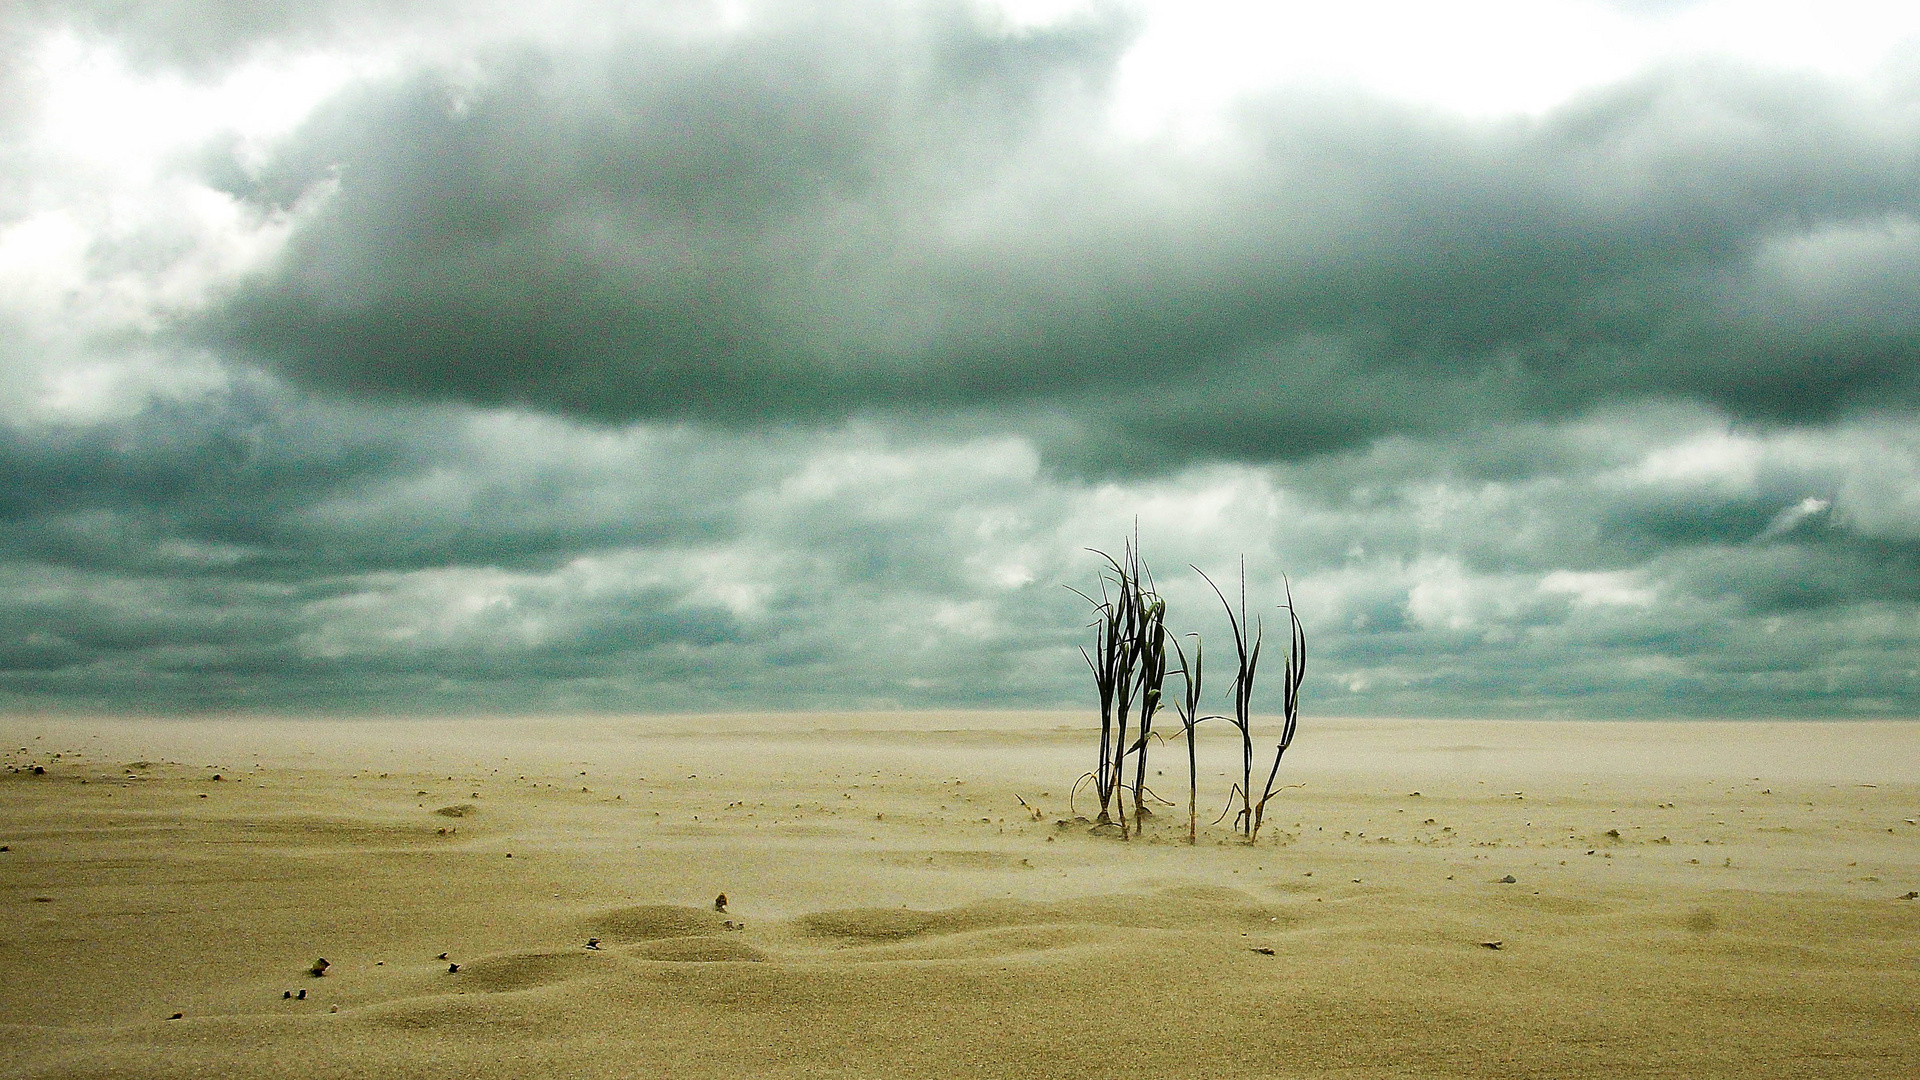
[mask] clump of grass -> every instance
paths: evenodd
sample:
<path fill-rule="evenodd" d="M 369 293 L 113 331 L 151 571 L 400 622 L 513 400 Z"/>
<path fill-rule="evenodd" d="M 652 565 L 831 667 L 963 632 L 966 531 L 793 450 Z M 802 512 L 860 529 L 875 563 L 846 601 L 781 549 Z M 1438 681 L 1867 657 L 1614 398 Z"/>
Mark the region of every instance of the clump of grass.
<path fill-rule="evenodd" d="M 1095 828 L 1117 827 L 1122 838 L 1129 837 L 1125 769 L 1129 754 L 1134 756 L 1132 832 L 1148 817 L 1146 773 L 1154 721 L 1163 706 L 1169 644 L 1177 660 L 1184 691 L 1174 704 L 1187 743 L 1189 771 L 1189 843 L 1197 842 L 1198 783 L 1197 734 L 1200 723 L 1218 718 L 1232 723 L 1241 737 L 1241 776 L 1232 786 L 1221 820 L 1233 814 L 1232 828 L 1249 843 L 1256 842 L 1268 802 L 1277 794 L 1278 770 L 1297 729 L 1300 691 L 1305 667 L 1305 634 L 1287 585 L 1288 643 L 1282 682 L 1283 728 L 1265 785 L 1257 798 L 1253 795 L 1254 757 L 1252 701 L 1264 640 L 1264 620 L 1248 613 L 1244 558 L 1242 562 L 1238 609 L 1208 575 L 1193 566 L 1221 600 L 1235 643 L 1236 669 L 1231 687 L 1232 715 L 1201 715 L 1204 684 L 1204 651 L 1199 635 L 1189 634 L 1195 646 L 1191 657 L 1166 625 L 1166 604 L 1156 590 L 1150 570 L 1140 556 L 1136 534 L 1117 557 L 1092 548 L 1107 564 L 1099 576 L 1099 598 L 1072 589 L 1094 607 L 1095 647 L 1080 650 L 1094 676 L 1100 704 L 1101 732 L 1096 768 L 1082 775 L 1074 788 L 1091 781 L 1100 804 Z M 1137 711 L 1137 735 L 1129 741 Z"/>
<path fill-rule="evenodd" d="M 1136 824 L 1145 814 L 1145 773 L 1153 720 L 1161 708 L 1166 668 L 1165 602 L 1156 592 L 1150 570 L 1139 556 L 1137 541 L 1128 541 L 1119 557 L 1095 550 L 1108 564 L 1100 579 L 1100 599 L 1073 590 L 1094 606 L 1096 639 L 1094 651 L 1080 650 L 1093 673 L 1100 701 L 1101 732 L 1099 756 L 1095 768 L 1080 781 L 1091 780 L 1101 804 L 1095 826 L 1117 825 L 1123 838 L 1129 834 L 1125 796 L 1125 766 L 1128 755 L 1135 755 L 1135 779 L 1132 789 Z M 1137 706 L 1139 722 L 1138 737 L 1130 744 L 1127 737 Z"/>
<path fill-rule="evenodd" d="M 1300 686 L 1305 672 L 1305 631 L 1293 604 L 1289 583 L 1284 608 L 1289 616 L 1289 645 L 1283 673 L 1283 730 L 1263 792 L 1257 801 L 1252 793 L 1254 750 L 1251 710 L 1253 692 L 1264 639 L 1264 620 L 1255 615 L 1250 622 L 1246 602 L 1245 560 L 1241 564 L 1239 604 L 1238 612 L 1213 580 L 1195 567 L 1219 598 L 1225 610 L 1236 647 L 1237 668 L 1232 687 L 1233 715 L 1227 718 L 1241 735 L 1242 778 L 1229 795 L 1228 810 L 1232 810 L 1236 798 L 1240 807 L 1234 814 L 1233 826 L 1249 843 L 1256 842 L 1266 805 L 1277 792 L 1274 786 L 1283 756 L 1291 744 L 1297 728 Z"/>

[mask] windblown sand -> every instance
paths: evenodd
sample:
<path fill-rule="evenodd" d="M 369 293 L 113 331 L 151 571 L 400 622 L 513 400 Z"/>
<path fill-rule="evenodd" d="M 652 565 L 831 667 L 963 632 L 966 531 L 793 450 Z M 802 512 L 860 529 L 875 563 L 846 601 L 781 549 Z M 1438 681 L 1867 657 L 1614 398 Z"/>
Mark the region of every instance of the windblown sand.
<path fill-rule="evenodd" d="M 1255 847 L 1214 824 L 1239 752 L 1224 728 L 1203 740 L 1201 843 L 1185 841 L 1185 754 L 1160 746 L 1150 771 L 1160 803 L 1143 836 L 1124 842 L 1074 823 L 1068 794 L 1092 757 L 1088 718 L 1055 714 L 862 714 L 502 721 L 0 721 L 0 1075 L 43 1076 L 530 1077 L 1920 1077 L 1920 899 L 1920 755 L 1920 724 L 1306 722 Z"/>

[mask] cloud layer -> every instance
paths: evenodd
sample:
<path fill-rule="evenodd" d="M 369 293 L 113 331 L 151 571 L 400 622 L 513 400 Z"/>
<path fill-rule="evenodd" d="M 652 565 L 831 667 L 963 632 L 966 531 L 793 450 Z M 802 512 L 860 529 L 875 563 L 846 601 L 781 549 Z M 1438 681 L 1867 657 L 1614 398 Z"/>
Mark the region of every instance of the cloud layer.
<path fill-rule="evenodd" d="M 1211 458 L 1292 459 L 1403 432 L 1441 433 L 1646 399 L 1708 403 L 1740 421 L 1811 423 L 1916 403 L 1914 294 L 1920 114 L 1912 97 L 1704 64 L 1650 72 L 1530 120 L 1468 122 L 1349 94 L 1284 94 L 1243 104 L 1223 138 L 1189 149 L 1118 138 L 1097 121 L 1127 30 L 1113 18 L 1018 33 L 954 13 L 859 9 L 859 16 L 786 19 L 692 47 L 634 38 L 588 50 L 489 52 L 458 72 L 410 72 L 330 104 L 234 194 L 268 208 L 324 186 L 325 201 L 276 263 L 208 315 L 201 340 L 327 390 L 527 407 L 602 420 L 686 420 L 730 426 L 863 415 L 1047 410 L 1066 414 L 1059 451 L 1098 464 Z"/>
<path fill-rule="evenodd" d="M 1351 86 L 1288 83 L 1243 95 L 1202 129 L 1128 130 L 1111 112 L 1155 18 L 1100 6 L 1040 21 L 954 4 L 471 8 L 455 20 L 427 7 L 34 4 L 6 25 L 17 103 L 0 122 L 0 379 L 10 390 L 0 441 L 0 704 L 13 708 L 442 710 L 1085 705 L 1082 588 L 1135 524 L 1183 629 L 1218 634 L 1217 606 L 1188 563 L 1230 578 L 1245 555 L 1250 596 L 1270 608 L 1289 579 L 1310 631 L 1310 712 L 1493 715 L 1913 715 L 1920 700 L 1920 169 L 1920 67 L 1849 79 L 1716 57 L 1667 60 L 1534 113 L 1473 117 Z"/>

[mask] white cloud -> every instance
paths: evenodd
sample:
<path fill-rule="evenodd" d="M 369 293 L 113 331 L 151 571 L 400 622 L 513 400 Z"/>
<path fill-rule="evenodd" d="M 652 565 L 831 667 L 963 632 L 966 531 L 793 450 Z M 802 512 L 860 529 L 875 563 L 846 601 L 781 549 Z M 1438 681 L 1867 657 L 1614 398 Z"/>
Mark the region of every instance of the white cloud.
<path fill-rule="evenodd" d="M 1567 595 L 1578 605 L 1586 607 L 1606 606 L 1648 608 L 1656 602 L 1656 590 L 1643 584 L 1636 573 L 1613 571 L 1580 571 L 1556 570 L 1544 576 L 1539 585 L 1542 592 Z"/>
<path fill-rule="evenodd" d="M 1728 493 L 1744 493 L 1754 488 L 1766 447 L 1756 438 L 1717 431 L 1695 436 L 1677 444 L 1661 447 L 1645 454 L 1636 468 L 1620 478 L 1626 482 L 1679 487 L 1705 488 Z"/>

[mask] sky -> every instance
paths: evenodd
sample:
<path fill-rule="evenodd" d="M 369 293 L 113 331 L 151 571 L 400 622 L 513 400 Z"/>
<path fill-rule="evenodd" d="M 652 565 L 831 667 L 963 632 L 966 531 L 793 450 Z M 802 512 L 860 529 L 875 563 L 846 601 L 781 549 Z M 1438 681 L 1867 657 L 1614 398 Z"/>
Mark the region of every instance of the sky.
<path fill-rule="evenodd" d="M 1910 3 L 1650 0 L 874 3 L 326 0 L 23 0 L 0 12 L 0 708 L 10 712 L 459 714 L 512 712 L 1094 707 L 1088 604 L 1101 560 L 1136 535 L 1177 630 L 1208 641 L 1214 697 L 1226 689 L 1227 622 L 1202 570 L 1278 629 L 1289 588 L 1309 638 L 1303 716 L 1914 718 L 1920 707 L 1920 9 Z M 1278 703 L 1272 651 L 1256 704 Z"/>

